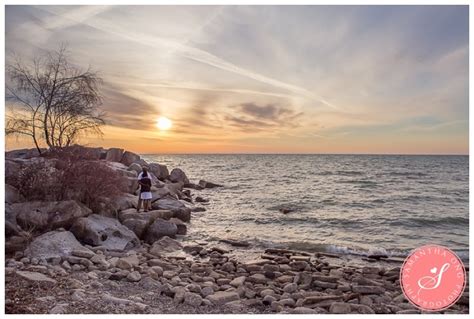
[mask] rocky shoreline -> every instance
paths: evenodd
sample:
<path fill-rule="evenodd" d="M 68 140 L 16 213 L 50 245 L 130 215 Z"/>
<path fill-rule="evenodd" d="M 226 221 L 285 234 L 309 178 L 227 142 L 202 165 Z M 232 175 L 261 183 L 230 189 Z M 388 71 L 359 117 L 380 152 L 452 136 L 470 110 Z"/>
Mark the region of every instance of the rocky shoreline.
<path fill-rule="evenodd" d="M 205 207 L 199 204 L 209 200 L 193 195 L 190 191 L 221 186 L 205 181 L 192 184 L 181 169 L 175 168 L 169 173 L 165 166 L 155 163 L 146 163 L 138 155 L 118 149 L 97 149 L 97 161 L 103 162 L 126 180 L 129 191 L 114 200 L 114 205 L 105 205 L 99 213 L 75 201 L 25 201 L 13 186 L 6 185 L 6 250 L 9 255 L 5 265 L 6 313 L 243 313 L 342 314 L 348 313 L 371 314 L 401 314 L 422 313 L 404 298 L 399 284 L 400 260 L 391 260 L 378 256 L 353 263 L 354 257 L 278 249 L 266 249 L 250 259 L 241 257 L 235 252 L 247 249 L 248 243 L 225 239 L 219 244 L 202 241 L 183 240 L 190 220 L 196 212 L 205 213 Z M 136 213 L 136 173 L 146 164 L 154 176 L 153 211 Z M 46 161 L 54 168 L 54 160 L 17 153 L 7 154 L 6 175 L 20 171 L 31 162 Z M 457 304 L 441 313 L 469 313 L 469 283 Z M 36 234 L 33 238 L 25 227 L 35 225 Z"/>

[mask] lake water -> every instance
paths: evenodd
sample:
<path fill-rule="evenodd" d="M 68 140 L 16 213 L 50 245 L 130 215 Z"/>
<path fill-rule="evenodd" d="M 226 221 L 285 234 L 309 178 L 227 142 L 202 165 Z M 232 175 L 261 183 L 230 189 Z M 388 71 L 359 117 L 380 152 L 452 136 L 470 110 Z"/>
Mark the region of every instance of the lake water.
<path fill-rule="evenodd" d="M 206 212 L 194 213 L 188 232 L 192 238 L 213 240 L 220 238 L 245 240 L 262 247 L 281 247 L 311 251 L 344 252 L 358 254 L 383 253 L 393 256 L 404 256 L 412 249 L 425 244 L 441 244 L 457 252 L 463 260 L 468 260 L 469 210 L 469 156 L 339 155 L 143 155 L 144 160 L 166 164 L 170 170 L 175 167 L 183 169 L 191 181 L 196 183 L 202 179 L 225 185 L 225 187 L 192 192 L 210 200 Z M 282 214 L 280 208 L 292 208 L 293 212 Z"/>

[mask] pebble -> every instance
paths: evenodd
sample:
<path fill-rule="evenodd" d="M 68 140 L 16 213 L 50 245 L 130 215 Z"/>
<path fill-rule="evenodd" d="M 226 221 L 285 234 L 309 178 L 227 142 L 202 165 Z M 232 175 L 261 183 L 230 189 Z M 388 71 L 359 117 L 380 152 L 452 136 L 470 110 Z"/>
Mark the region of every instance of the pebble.
<path fill-rule="evenodd" d="M 137 282 L 141 280 L 141 276 L 139 272 L 137 271 L 132 271 L 134 272 L 130 272 L 127 276 L 128 277 L 126 277 L 128 281 L 133 282 Z"/>

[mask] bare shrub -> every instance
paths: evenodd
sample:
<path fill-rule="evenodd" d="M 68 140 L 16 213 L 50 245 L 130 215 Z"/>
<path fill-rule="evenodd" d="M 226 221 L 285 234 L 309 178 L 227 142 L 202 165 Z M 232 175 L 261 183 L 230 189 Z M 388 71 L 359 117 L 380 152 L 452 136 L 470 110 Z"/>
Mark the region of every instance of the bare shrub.
<path fill-rule="evenodd" d="M 50 156 L 55 158 L 56 165 L 52 168 L 48 161 L 43 161 L 31 163 L 25 166 L 6 180 L 6 183 L 16 187 L 20 193 L 27 201 L 38 200 L 47 201 L 76 200 L 84 204 L 96 213 L 100 213 L 103 208 L 105 202 L 112 200 L 127 190 L 127 186 L 126 181 L 119 174 L 109 167 L 103 162 L 96 160 L 85 160 L 89 157 L 87 148 L 79 147 L 58 151 Z"/>
<path fill-rule="evenodd" d="M 6 179 L 6 183 L 13 186 L 18 189 L 19 193 L 27 200 L 31 201 L 36 200 L 41 200 L 45 201 L 50 200 L 57 200 L 59 193 L 61 193 L 61 185 L 57 182 L 62 179 L 62 172 L 50 167 L 44 162 L 34 162 L 24 166 L 15 174 L 9 174 Z"/>

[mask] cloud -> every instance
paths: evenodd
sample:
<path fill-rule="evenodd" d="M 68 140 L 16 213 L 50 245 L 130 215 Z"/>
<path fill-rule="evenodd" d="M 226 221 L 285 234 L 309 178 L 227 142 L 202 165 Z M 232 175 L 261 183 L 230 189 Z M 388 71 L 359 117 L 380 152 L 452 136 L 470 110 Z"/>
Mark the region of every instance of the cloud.
<path fill-rule="evenodd" d="M 106 121 L 108 125 L 139 130 L 145 130 L 155 128 L 156 119 L 160 113 L 158 109 L 145 101 L 125 93 L 122 89 L 109 85 L 103 88 L 104 102 L 101 109 L 106 112 Z"/>
<path fill-rule="evenodd" d="M 167 48 L 186 58 L 242 76 L 294 93 L 318 102 L 327 107 L 337 109 L 337 107 L 322 97 L 307 89 L 266 76 L 251 70 L 249 70 L 234 64 L 207 51 L 176 41 L 172 39 L 143 33 L 135 32 L 121 28 L 118 24 L 107 21 L 99 18 L 86 20 L 76 19 L 76 15 L 70 14 L 66 19 L 92 27 L 104 32 L 138 43 L 142 45 L 154 47 L 160 49 Z M 61 15 L 53 11 L 48 11 L 51 13 Z"/>
<path fill-rule="evenodd" d="M 234 112 L 225 116 L 226 124 L 244 131 L 253 131 L 251 132 L 261 131 L 270 128 L 276 128 L 280 129 L 285 128 L 294 128 L 298 126 L 297 120 L 303 115 L 303 113 L 294 111 L 293 108 L 280 106 L 273 104 L 259 105 L 253 102 L 248 102 L 232 107 L 235 112 Z"/>

